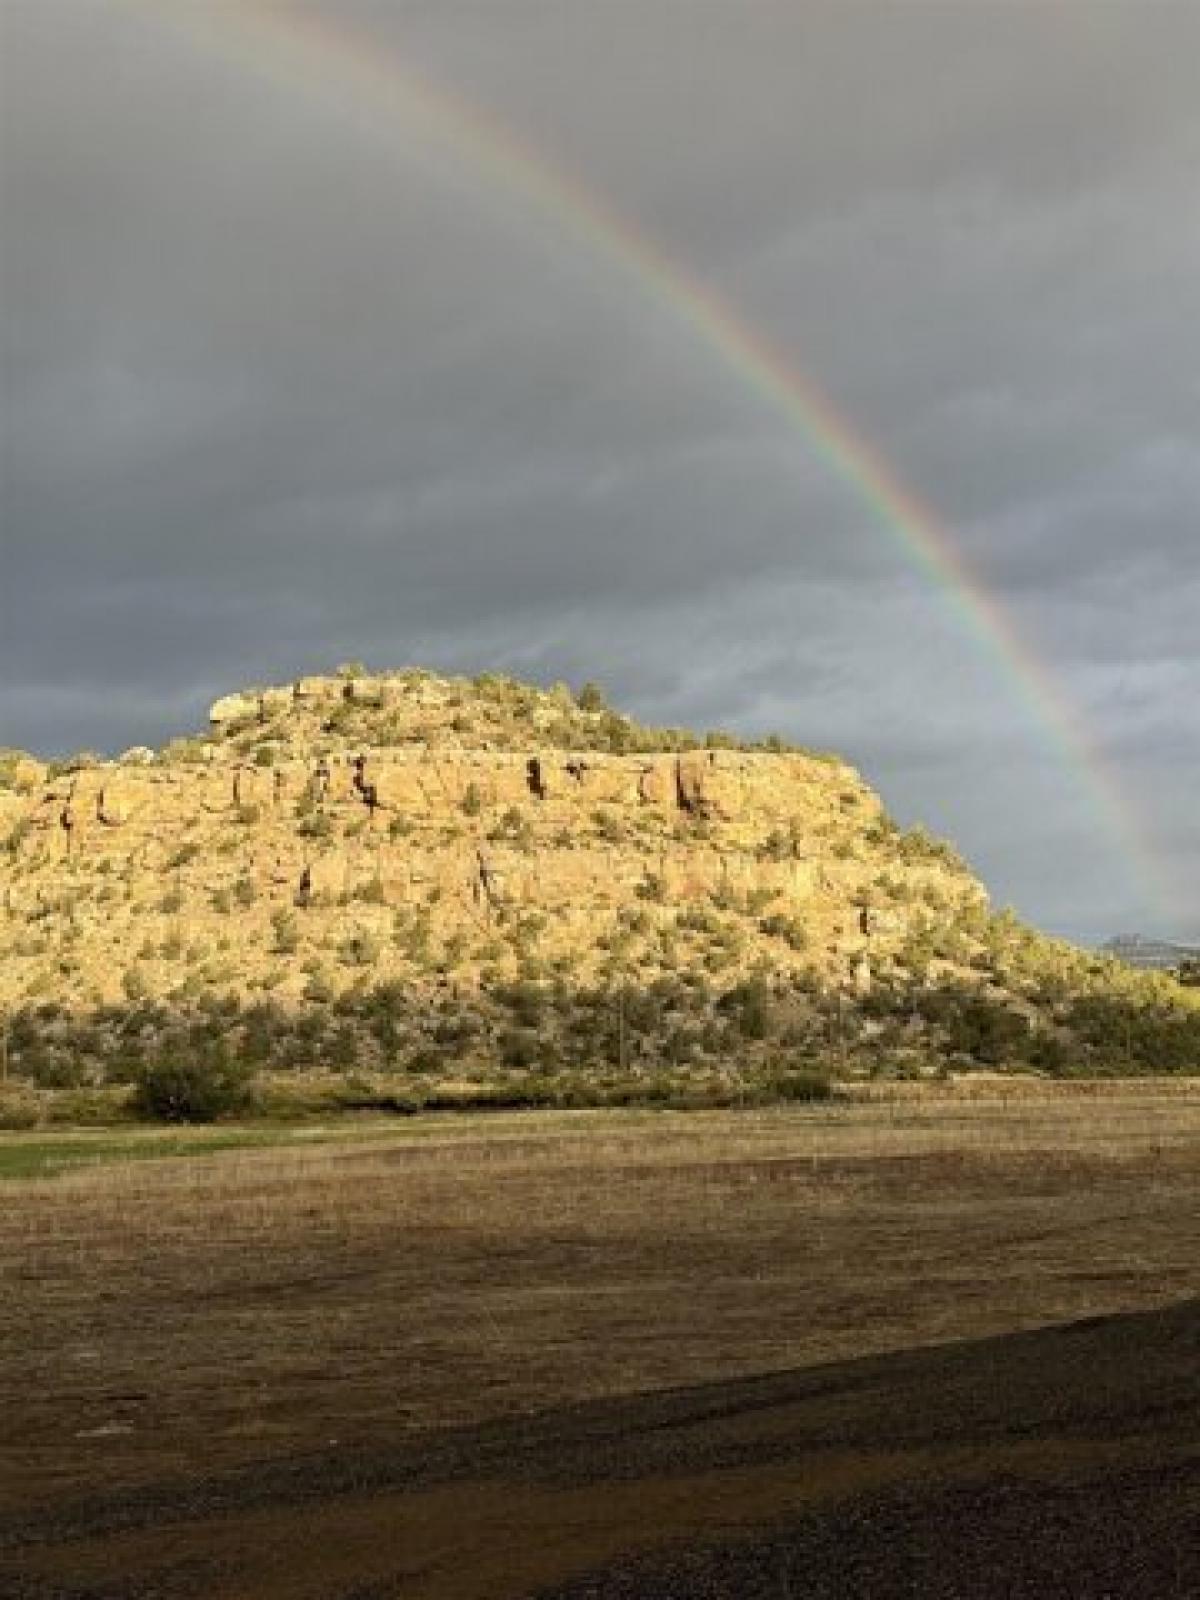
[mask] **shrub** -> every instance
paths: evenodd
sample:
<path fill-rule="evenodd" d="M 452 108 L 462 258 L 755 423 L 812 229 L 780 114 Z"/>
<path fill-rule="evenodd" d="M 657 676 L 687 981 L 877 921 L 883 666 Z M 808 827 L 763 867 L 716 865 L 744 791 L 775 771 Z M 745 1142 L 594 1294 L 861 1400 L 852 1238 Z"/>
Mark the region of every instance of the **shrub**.
<path fill-rule="evenodd" d="M 619 843 L 623 840 L 625 831 L 620 817 L 615 812 L 597 807 L 592 813 L 592 821 L 600 838 L 611 843 Z"/>
<path fill-rule="evenodd" d="M 319 970 L 311 974 L 304 990 L 304 998 L 314 1004 L 326 1004 L 332 1001 L 335 995 L 335 989 L 327 976 Z"/>
<path fill-rule="evenodd" d="M 779 939 L 787 944 L 795 951 L 802 952 L 808 947 L 809 939 L 808 931 L 805 925 L 799 918 L 780 913 L 775 913 L 760 920 L 759 927 L 761 932 L 770 937 Z"/>
<path fill-rule="evenodd" d="M 16 775 L 19 764 L 22 759 L 20 752 L 6 748 L 0 752 L 0 788 L 13 789 L 17 788 Z"/>
<path fill-rule="evenodd" d="M 14 823 L 6 837 L 4 847 L 9 854 L 16 854 L 31 831 L 32 825 L 28 818 L 20 818 Z"/>
<path fill-rule="evenodd" d="M 139 1071 L 133 1102 L 137 1112 L 148 1119 L 171 1122 L 211 1122 L 221 1116 L 246 1111 L 254 1101 L 254 1074 L 250 1068 L 219 1053 L 156 1061 L 148 1064 Z"/>
<path fill-rule="evenodd" d="M 511 842 L 517 849 L 526 850 L 531 848 L 534 835 L 528 820 L 517 807 L 509 807 L 488 834 L 489 839 L 495 842 Z"/>
<path fill-rule="evenodd" d="M 896 833 L 893 837 L 893 846 L 900 859 L 910 862 L 935 862 L 956 871 L 967 871 L 963 859 L 952 845 L 935 837 L 924 827 L 918 824 L 905 832 Z"/>
<path fill-rule="evenodd" d="M 121 982 L 123 991 L 127 998 L 135 1001 L 146 997 L 149 992 L 149 985 L 143 972 L 138 967 L 130 967 L 123 972 Z"/>
<path fill-rule="evenodd" d="M 603 716 L 598 733 L 598 744 L 615 754 L 623 754 L 628 752 L 634 742 L 634 729 L 632 724 L 627 718 L 608 710 Z"/>
<path fill-rule="evenodd" d="M 37 1126 L 39 1119 L 39 1111 L 36 1101 L 7 1095 L 0 1090 L 0 1129 L 7 1131 L 23 1131 Z"/>
<path fill-rule="evenodd" d="M 344 964 L 355 966 L 368 966 L 374 964 L 379 958 L 382 952 L 382 945 L 377 936 L 367 930 L 356 930 L 343 941 L 339 949 L 339 955 Z"/>
<path fill-rule="evenodd" d="M 503 1035 L 499 1042 L 501 1059 L 505 1065 L 514 1068 L 526 1069 L 534 1066 L 545 1052 L 545 1045 L 536 1032 L 526 1029 L 514 1029 Z"/>
<path fill-rule="evenodd" d="M 771 861 L 781 861 L 791 859 L 799 853 L 796 835 L 777 828 L 759 843 L 756 852 L 760 860 Z"/>
<path fill-rule="evenodd" d="M 825 1102 L 833 1097 L 833 1086 L 828 1076 L 817 1068 L 783 1068 L 771 1073 L 764 1082 L 764 1087 L 768 1095 L 774 1099 L 798 1102 Z"/>
<path fill-rule="evenodd" d="M 274 933 L 274 951 L 280 954 L 293 954 L 299 946 L 299 933 L 297 921 L 294 915 L 281 908 L 272 915 L 272 925 Z"/>
<path fill-rule="evenodd" d="M 177 763 L 188 765 L 198 764 L 204 760 L 207 745 L 205 740 L 200 737 L 185 738 L 171 740 L 162 751 L 162 760 L 168 764 Z"/>

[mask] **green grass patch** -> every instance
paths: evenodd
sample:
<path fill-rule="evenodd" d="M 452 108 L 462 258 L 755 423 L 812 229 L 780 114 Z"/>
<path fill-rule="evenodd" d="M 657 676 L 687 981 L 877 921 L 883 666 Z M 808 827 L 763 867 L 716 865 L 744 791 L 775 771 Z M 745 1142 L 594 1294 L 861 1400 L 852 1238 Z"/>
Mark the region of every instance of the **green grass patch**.
<path fill-rule="evenodd" d="M 383 1128 L 353 1130 L 319 1127 L 290 1128 L 245 1126 L 208 1131 L 194 1130 L 167 1133 L 135 1129 L 105 1134 L 12 1134 L 0 1136 L 0 1180 L 52 1178 L 79 1168 L 143 1160 L 203 1156 L 232 1150 L 301 1145 L 360 1138 L 388 1131 Z"/>

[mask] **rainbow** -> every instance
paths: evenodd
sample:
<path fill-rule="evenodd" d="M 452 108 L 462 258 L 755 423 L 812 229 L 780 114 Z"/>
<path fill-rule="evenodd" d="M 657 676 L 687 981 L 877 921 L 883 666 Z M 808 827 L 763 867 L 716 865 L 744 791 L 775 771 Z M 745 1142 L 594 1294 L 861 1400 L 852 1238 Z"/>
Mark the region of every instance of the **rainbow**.
<path fill-rule="evenodd" d="M 874 518 L 914 570 L 931 584 L 978 652 L 988 659 L 1062 764 L 1094 819 L 1115 844 L 1149 910 L 1169 917 L 1174 909 L 1168 876 L 1079 713 L 960 554 L 953 534 L 811 379 L 767 343 L 735 308 L 667 254 L 606 202 L 530 147 L 507 125 L 353 31 L 342 18 L 326 19 L 289 0 L 218 0 L 213 6 L 158 0 L 127 0 L 139 10 L 173 24 L 231 62 L 362 122 L 375 140 L 382 124 L 401 136 L 406 159 L 431 140 L 483 184 L 527 205 L 578 247 L 603 260 L 722 364 L 746 389 L 771 405 Z"/>

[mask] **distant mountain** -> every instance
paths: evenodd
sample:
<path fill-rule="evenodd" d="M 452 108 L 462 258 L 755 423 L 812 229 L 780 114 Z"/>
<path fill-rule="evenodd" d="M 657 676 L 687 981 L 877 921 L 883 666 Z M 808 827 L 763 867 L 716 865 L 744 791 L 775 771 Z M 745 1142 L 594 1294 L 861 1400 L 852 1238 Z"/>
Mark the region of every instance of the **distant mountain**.
<path fill-rule="evenodd" d="M 1150 938 L 1137 934 L 1122 934 L 1113 937 L 1100 947 L 1102 952 L 1130 966 L 1146 970 L 1167 970 L 1175 968 L 1184 960 L 1200 955 L 1200 947 L 1186 945 L 1172 941 Z"/>
<path fill-rule="evenodd" d="M 1150 939 L 1134 933 L 1114 936 L 1101 947 L 1102 952 L 1130 966 L 1144 970 L 1166 971 L 1176 969 L 1183 961 L 1200 957 L 1200 946 L 1190 946 L 1170 941 Z"/>

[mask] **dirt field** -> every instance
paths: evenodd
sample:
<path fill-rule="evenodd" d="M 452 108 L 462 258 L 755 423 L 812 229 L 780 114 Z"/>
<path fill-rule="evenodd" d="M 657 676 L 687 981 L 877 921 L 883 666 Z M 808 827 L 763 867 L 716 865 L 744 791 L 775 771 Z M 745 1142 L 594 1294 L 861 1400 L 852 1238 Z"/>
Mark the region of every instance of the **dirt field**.
<path fill-rule="evenodd" d="M 1145 1084 L 1126 1092 L 927 1097 L 766 1113 L 517 1117 L 415 1123 L 363 1140 L 96 1167 L 0 1188 L 0 1593 L 19 1595 L 512 1597 L 559 1588 L 574 1595 L 837 1593 L 792 1578 L 799 1514 L 885 1495 L 871 1527 L 903 1515 L 904 1496 L 970 1493 L 981 1516 L 983 1478 L 1017 1485 L 998 1511 L 1011 1519 L 1021 1493 L 1079 1491 L 1055 1523 L 1061 1545 L 1080 1505 L 1101 1508 L 1128 1476 L 1127 1509 L 1142 1495 L 1168 1518 L 1197 1507 L 1179 1374 L 1196 1322 L 1105 1322 L 1093 1348 L 1050 1333 L 1039 1357 L 1021 1339 L 922 1354 L 920 1347 L 1177 1304 L 1197 1292 L 1200 1254 L 1200 1090 Z M 637 1568 L 678 1545 L 753 1536 L 772 1564 L 756 1590 L 734 1545 L 688 1568 Z M 1148 1571 L 1146 1595 L 1186 1572 L 1168 1527 L 1155 1543 L 1175 1565 Z M 717 1384 L 707 1397 L 629 1400 L 652 1391 Z M 616 1438 L 677 1443 L 616 1459 Z M 885 1352 L 915 1352 L 891 1362 L 807 1371 Z M 755 1391 L 730 1380 L 792 1372 Z M 912 1593 L 879 1580 L 847 1593 Z"/>

